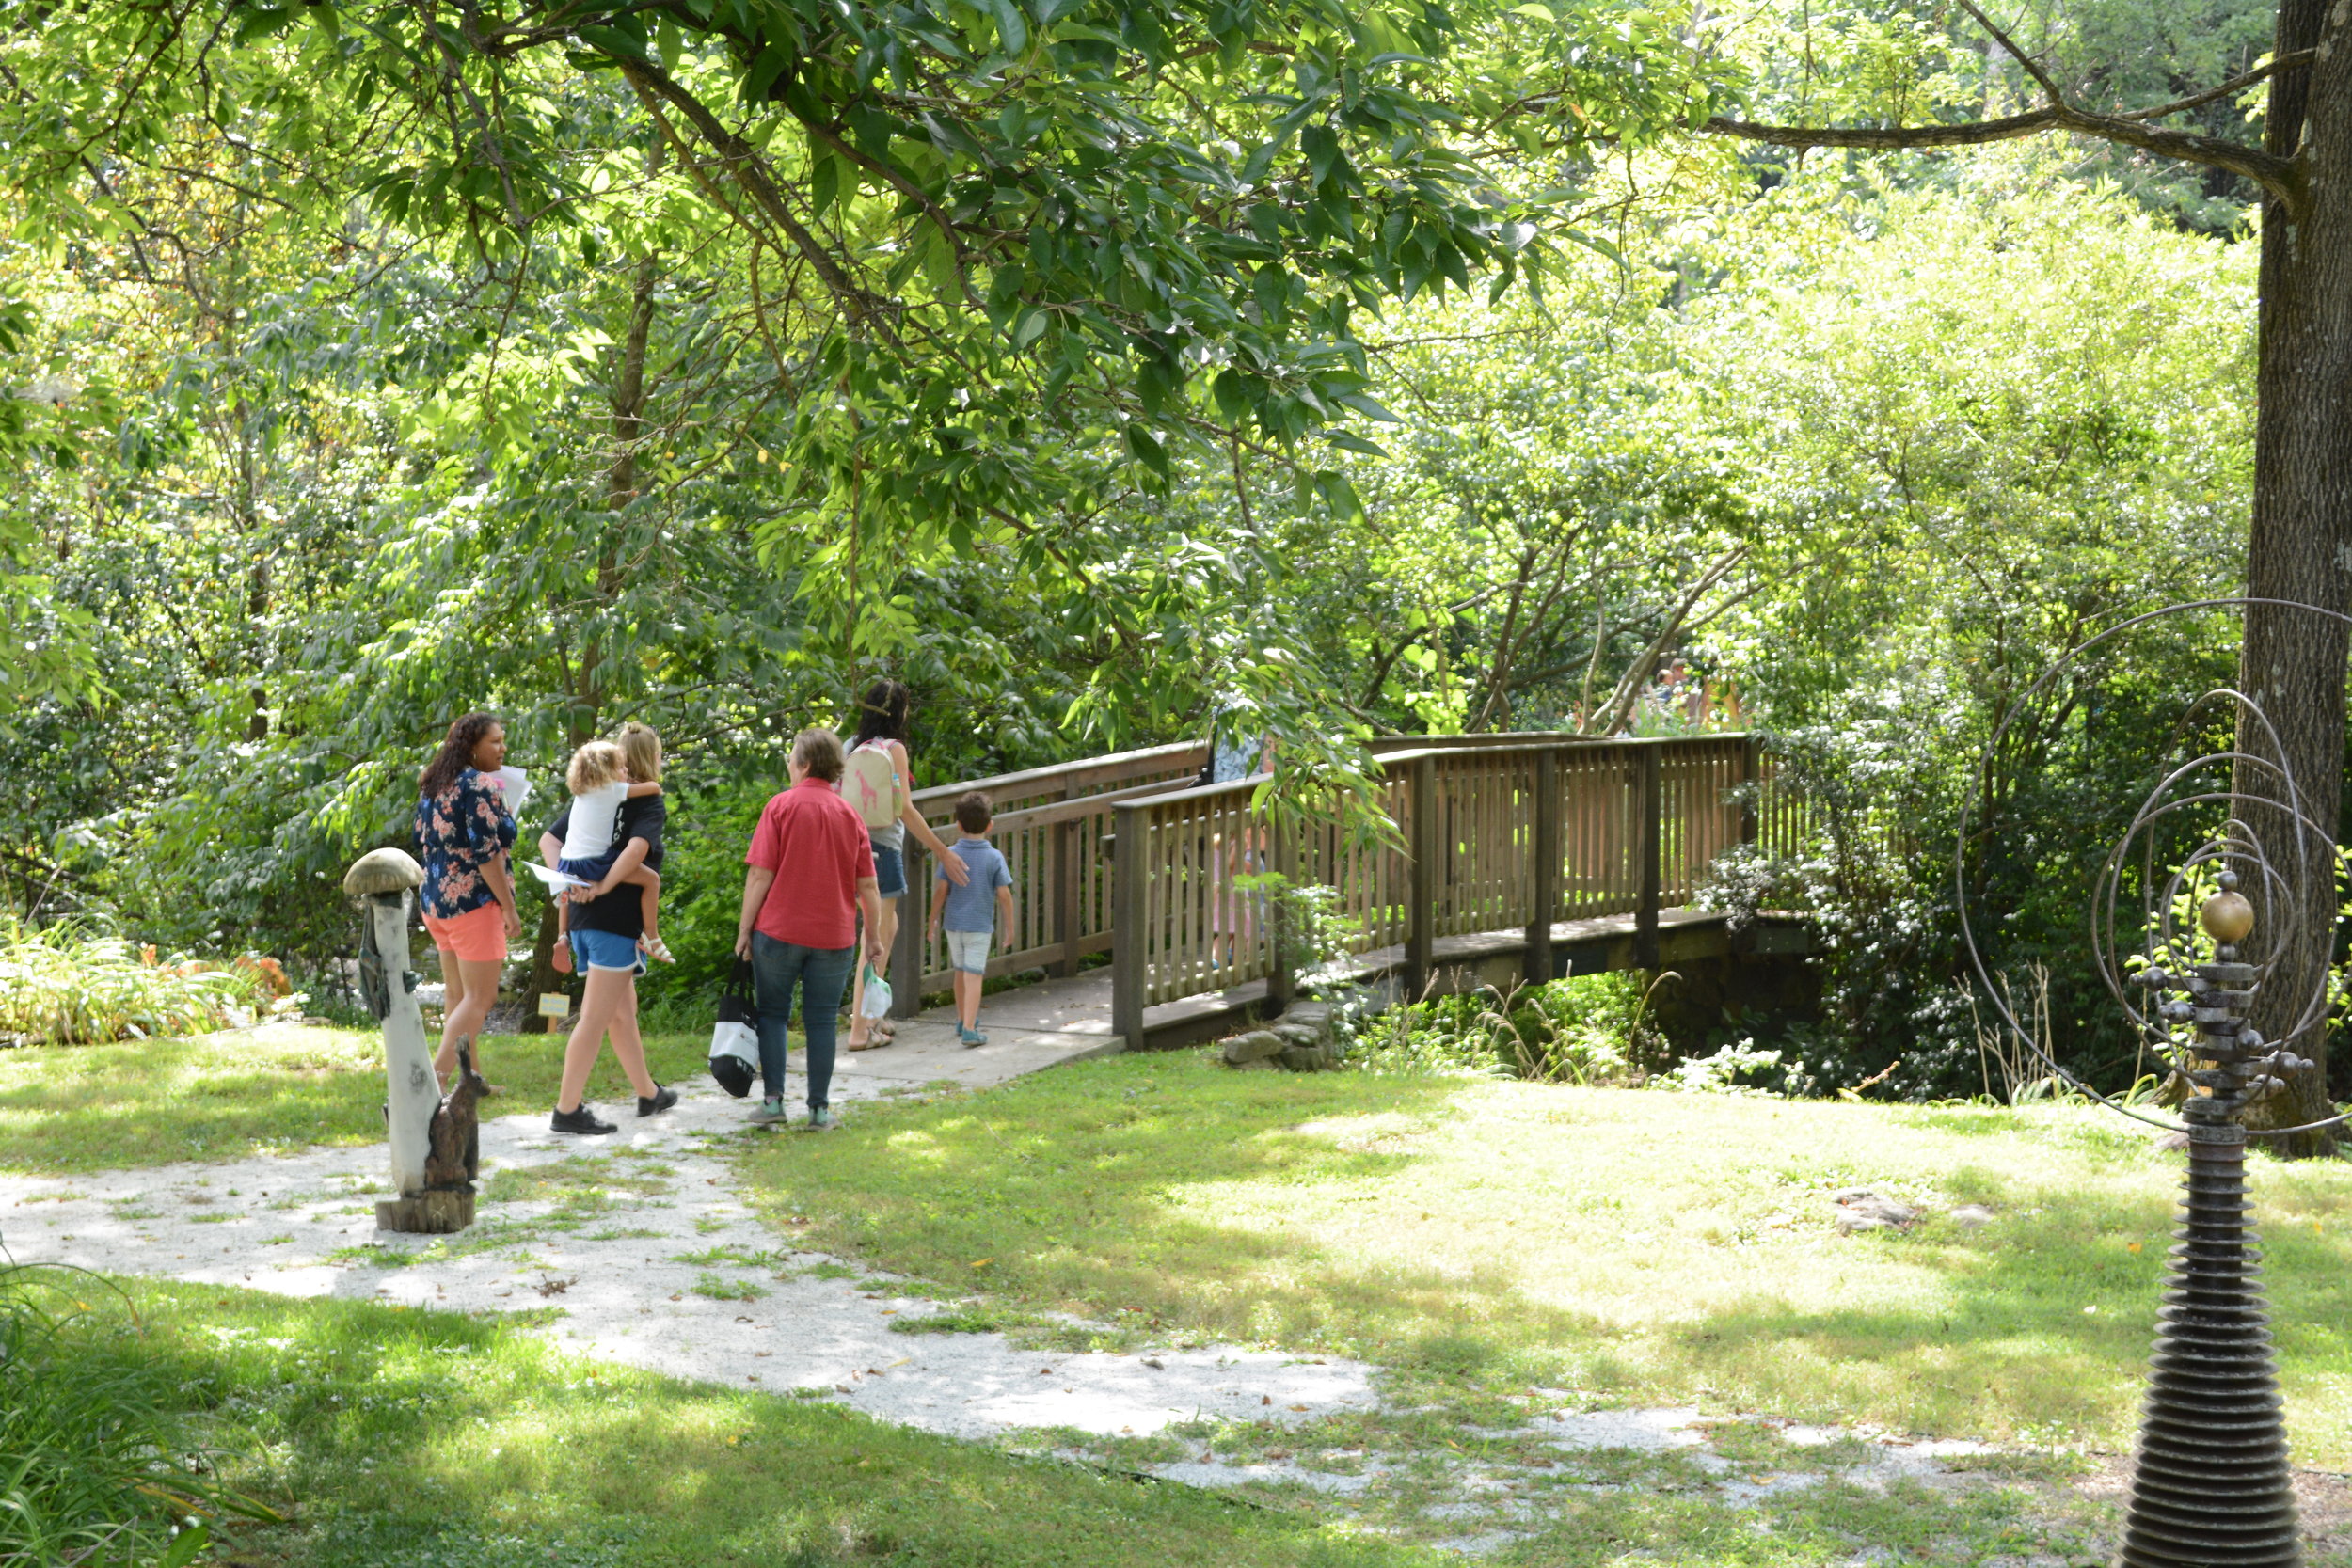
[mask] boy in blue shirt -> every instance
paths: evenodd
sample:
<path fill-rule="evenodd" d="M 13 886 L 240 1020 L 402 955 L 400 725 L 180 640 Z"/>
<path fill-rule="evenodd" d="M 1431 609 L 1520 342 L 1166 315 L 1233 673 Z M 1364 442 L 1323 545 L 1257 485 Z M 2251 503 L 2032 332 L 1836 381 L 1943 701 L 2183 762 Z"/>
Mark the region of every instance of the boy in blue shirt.
<path fill-rule="evenodd" d="M 993 803 L 986 794 L 975 790 L 960 798 L 954 811 L 961 837 L 947 847 L 962 860 L 970 874 L 963 886 L 951 886 L 943 868 L 935 872 L 929 935 L 935 941 L 945 929 L 958 1013 L 960 1038 L 967 1048 L 984 1045 L 988 1037 L 977 1026 L 992 938 L 999 921 L 1009 931 L 1014 912 L 1009 870 L 1003 855 L 987 839 L 993 826 Z"/>

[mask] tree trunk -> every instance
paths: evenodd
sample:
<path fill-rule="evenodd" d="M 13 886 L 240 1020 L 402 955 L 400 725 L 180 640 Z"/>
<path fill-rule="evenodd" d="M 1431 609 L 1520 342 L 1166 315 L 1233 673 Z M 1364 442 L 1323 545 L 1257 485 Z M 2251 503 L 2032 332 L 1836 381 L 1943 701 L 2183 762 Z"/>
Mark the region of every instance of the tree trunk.
<path fill-rule="evenodd" d="M 646 396 L 644 372 L 659 272 L 656 257 L 649 254 L 639 262 L 634 277 L 628 332 L 622 345 L 612 395 L 613 455 L 606 476 L 607 507 L 617 515 L 638 496 L 637 445 L 643 434 Z M 567 980 L 551 964 L 557 932 L 553 902 L 544 907 L 533 950 L 531 1012 L 523 1023 L 526 1032 L 548 1032 L 554 1023 L 535 1013 L 537 995 L 561 990 L 577 996 L 578 976 Z M 573 692 L 569 743 L 574 749 L 596 736 L 603 708 L 599 649 L 592 635 L 586 641 Z M 597 592 L 609 604 L 623 588 L 618 552 L 609 541 L 598 560 Z"/>
<path fill-rule="evenodd" d="M 2276 198 L 2265 203 L 2261 281 L 2255 494 L 2248 557 L 2247 594 L 2341 612 L 2352 608 L 2346 548 L 2352 548 L 2352 26 L 2327 27 L 2327 0 L 2282 0 L 2276 44 L 2280 54 L 2321 46 L 2310 68 L 2283 72 L 2273 85 L 2265 149 L 2285 157 L 2301 150 L 2308 176 L 2306 209 L 2293 219 Z M 2263 710 L 2283 751 L 2304 810 L 2327 842 L 2302 838 L 2278 801 L 2279 782 L 2259 765 L 2240 763 L 2234 783 L 2238 812 L 2282 876 L 2303 862 L 2293 962 L 2282 963 L 2255 1002 L 2252 1020 L 2267 1037 L 2281 1038 L 2305 1008 L 2332 953 L 2337 912 L 2332 847 L 2339 817 L 2345 726 L 2346 626 L 2332 616 L 2257 603 L 2246 612 L 2239 686 Z M 2319 1065 L 2248 1114 L 2251 1128 L 2292 1126 L 2331 1116 L 2324 1022 L 2294 1041 L 2294 1051 Z M 2332 1134 L 2303 1134 L 2283 1140 L 2280 1152 L 2308 1156 L 2333 1152 Z M 2259 725 L 2241 723 L 2237 749 L 2259 758 L 2274 752 Z M 2281 901 L 2248 886 L 2259 912 Z"/>

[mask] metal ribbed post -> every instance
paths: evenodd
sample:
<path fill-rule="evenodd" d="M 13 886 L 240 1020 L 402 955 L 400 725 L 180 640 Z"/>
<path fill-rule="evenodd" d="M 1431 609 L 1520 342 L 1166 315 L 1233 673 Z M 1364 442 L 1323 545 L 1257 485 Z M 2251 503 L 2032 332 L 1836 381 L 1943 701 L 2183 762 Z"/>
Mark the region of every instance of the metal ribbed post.
<path fill-rule="evenodd" d="M 2217 1568 L 2220 1565 L 2293 1565 L 2301 1560 L 2291 1474 L 2244 1174 L 2245 1131 L 2238 1126 L 2193 1120 L 2186 1188 L 2151 1370 L 2119 1564 L 2138 1568 Z"/>
<path fill-rule="evenodd" d="M 2244 1171 L 2245 1130 L 2235 1119 L 2249 1091 L 2261 1091 L 2279 1058 L 2244 1029 L 2243 1013 L 2258 973 L 2226 940 L 2215 949 L 2215 961 L 2194 966 L 2190 1000 L 2177 1005 L 2197 1023 L 2196 1057 L 2212 1065 L 2188 1073 L 2201 1089 L 2183 1107 L 2190 1139 L 2186 1188 L 2151 1369 L 2122 1542 L 2116 1561 L 2122 1568 L 2223 1568 L 2299 1565 L 2301 1554 L 2284 1429 Z M 2204 922 L 2217 939 L 2241 939 L 2252 919 L 2233 892 L 2208 902 Z"/>

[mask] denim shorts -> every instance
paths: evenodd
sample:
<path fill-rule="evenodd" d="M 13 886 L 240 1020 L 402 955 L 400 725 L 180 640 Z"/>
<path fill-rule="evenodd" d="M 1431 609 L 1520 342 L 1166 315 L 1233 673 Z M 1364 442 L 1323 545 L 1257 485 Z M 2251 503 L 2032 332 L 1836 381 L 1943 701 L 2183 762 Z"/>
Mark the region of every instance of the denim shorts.
<path fill-rule="evenodd" d="M 611 971 L 624 970 L 642 974 L 645 970 L 645 960 L 637 944 L 637 939 L 611 932 L 592 929 L 575 929 L 567 933 L 576 966 L 582 971 L 593 969 Z"/>
<path fill-rule="evenodd" d="M 950 967 L 958 972 L 977 974 L 985 974 L 993 931 L 948 931 L 944 932 Z"/>
<path fill-rule="evenodd" d="M 872 850 L 880 897 L 893 899 L 904 896 L 907 889 L 902 848 L 873 844 Z"/>

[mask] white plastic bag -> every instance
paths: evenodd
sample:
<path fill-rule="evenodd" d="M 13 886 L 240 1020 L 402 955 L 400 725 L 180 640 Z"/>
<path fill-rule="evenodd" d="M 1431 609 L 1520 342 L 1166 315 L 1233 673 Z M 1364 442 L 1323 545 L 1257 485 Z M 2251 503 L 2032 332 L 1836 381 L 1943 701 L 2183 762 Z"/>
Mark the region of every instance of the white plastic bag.
<path fill-rule="evenodd" d="M 892 989 L 886 979 L 869 962 L 866 970 L 866 979 L 859 1010 L 861 1017 L 869 1020 L 880 1020 L 887 1015 L 893 1000 Z"/>

